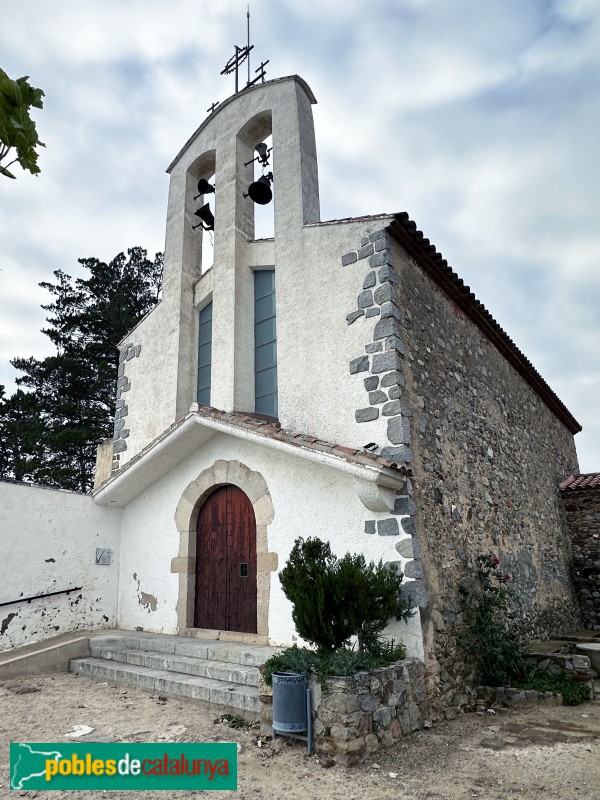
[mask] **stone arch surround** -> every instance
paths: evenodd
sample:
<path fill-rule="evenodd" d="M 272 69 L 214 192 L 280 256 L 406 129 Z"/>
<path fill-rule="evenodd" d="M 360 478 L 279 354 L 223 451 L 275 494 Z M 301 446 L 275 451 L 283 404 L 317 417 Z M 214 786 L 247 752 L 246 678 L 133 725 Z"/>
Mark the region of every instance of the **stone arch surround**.
<path fill-rule="evenodd" d="M 268 525 L 273 521 L 274 510 L 267 484 L 262 475 L 236 460 L 228 461 L 218 460 L 188 485 L 180 498 L 175 514 L 175 520 L 179 536 L 179 553 L 171 562 L 171 572 L 179 575 L 179 592 L 176 610 L 179 635 L 200 635 L 200 630 L 193 627 L 195 594 L 196 555 L 196 526 L 200 509 L 210 494 L 223 485 L 230 484 L 239 487 L 249 498 L 254 510 L 256 522 L 257 569 L 257 634 L 230 632 L 210 631 L 211 638 L 222 638 L 266 644 L 268 640 L 268 619 L 270 588 L 270 573 L 278 569 L 278 555 L 268 551 Z"/>

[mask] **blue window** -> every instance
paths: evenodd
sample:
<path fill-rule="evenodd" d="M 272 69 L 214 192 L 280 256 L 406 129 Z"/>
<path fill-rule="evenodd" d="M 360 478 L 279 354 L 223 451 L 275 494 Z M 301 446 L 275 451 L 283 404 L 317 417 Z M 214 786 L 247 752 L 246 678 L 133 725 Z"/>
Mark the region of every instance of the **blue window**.
<path fill-rule="evenodd" d="M 273 270 L 261 271 L 254 272 L 254 297 L 255 313 L 254 322 L 255 344 L 255 411 L 261 413 L 276 417 L 278 416 L 277 396 L 277 363 L 276 340 L 275 297 L 275 275 Z"/>
<path fill-rule="evenodd" d="M 206 405 L 210 405 L 211 377 L 212 341 L 212 301 L 200 311 L 199 316 L 198 364 L 197 395 L 197 402 Z"/>

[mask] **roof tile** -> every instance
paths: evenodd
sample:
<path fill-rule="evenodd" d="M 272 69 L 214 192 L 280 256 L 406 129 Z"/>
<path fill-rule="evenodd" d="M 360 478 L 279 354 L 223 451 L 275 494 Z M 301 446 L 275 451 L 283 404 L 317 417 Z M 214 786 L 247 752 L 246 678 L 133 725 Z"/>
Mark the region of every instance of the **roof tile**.
<path fill-rule="evenodd" d="M 385 468 L 398 470 L 404 474 L 413 474 L 404 464 L 399 464 L 365 450 L 352 448 L 322 440 L 306 434 L 281 428 L 276 421 L 267 422 L 263 419 L 251 415 L 234 412 L 227 412 L 208 406 L 200 405 L 197 411 L 193 412 L 196 416 L 204 417 L 227 422 L 245 430 L 250 430 L 266 438 L 279 440 L 291 445 L 303 447 L 319 452 L 327 452 L 334 456 L 349 462 L 367 466 L 372 466 L 380 469 Z"/>
<path fill-rule="evenodd" d="M 560 490 L 564 492 L 588 489 L 595 489 L 600 488 L 600 473 L 595 473 L 579 474 L 577 475 L 573 474 L 560 484 Z"/>

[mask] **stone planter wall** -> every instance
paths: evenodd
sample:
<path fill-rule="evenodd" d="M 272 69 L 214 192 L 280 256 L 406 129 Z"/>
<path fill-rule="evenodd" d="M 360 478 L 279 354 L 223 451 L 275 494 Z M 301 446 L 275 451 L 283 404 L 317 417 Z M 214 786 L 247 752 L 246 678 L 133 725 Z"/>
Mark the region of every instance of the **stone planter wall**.
<path fill-rule="evenodd" d="M 355 765 L 369 754 L 392 744 L 402 736 L 423 728 L 429 717 L 429 710 L 425 692 L 424 665 L 419 659 L 406 659 L 388 667 L 346 677 L 332 678 L 327 680 L 327 691 L 323 691 L 315 678 L 311 680 L 314 741 L 316 751 L 328 755 L 337 763 L 349 766 Z M 260 690 L 262 703 L 261 730 L 263 734 L 271 733 L 272 711 L 271 698 L 262 682 Z"/>
<path fill-rule="evenodd" d="M 556 676 L 567 675 L 580 682 L 587 683 L 591 686 L 593 697 L 593 681 L 592 670 L 589 657 L 579 653 L 530 653 L 526 654 L 530 660 L 537 662 L 537 666 L 540 672 Z"/>
<path fill-rule="evenodd" d="M 589 630 L 600 630 L 600 487 L 575 491 L 567 489 L 562 492 L 567 521 L 571 535 L 575 586 L 578 594 L 585 628 Z"/>

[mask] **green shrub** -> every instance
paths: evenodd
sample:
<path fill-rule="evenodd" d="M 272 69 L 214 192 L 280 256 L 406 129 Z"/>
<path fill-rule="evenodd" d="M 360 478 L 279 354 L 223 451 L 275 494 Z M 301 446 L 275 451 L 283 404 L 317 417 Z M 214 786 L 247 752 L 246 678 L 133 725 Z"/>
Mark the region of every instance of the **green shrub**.
<path fill-rule="evenodd" d="M 314 672 L 324 689 L 327 677 L 352 675 L 364 670 L 368 671 L 376 668 L 385 666 L 405 658 L 405 652 L 403 647 L 390 640 L 386 646 L 382 645 L 380 656 L 344 648 L 340 648 L 333 651 L 318 651 L 293 646 L 271 657 L 264 665 L 264 677 L 267 684 L 272 685 L 272 672 Z"/>
<path fill-rule="evenodd" d="M 293 605 L 292 616 L 299 635 L 322 651 L 335 651 L 347 643 L 353 636 L 357 636 L 359 652 L 378 654 L 381 634 L 391 618 L 406 620 L 412 613 L 408 604 L 401 598 L 400 591 L 403 576 L 384 566 L 381 561 L 377 565 L 372 562 L 367 563 L 364 556 L 348 554 L 339 559 L 332 553 L 329 543 L 316 538 L 304 539 L 300 537 L 295 542 L 288 561 L 279 576 L 284 593 Z"/>
<path fill-rule="evenodd" d="M 510 626 L 514 611 L 514 601 L 508 586 L 510 576 L 502 572 L 499 559 L 492 553 L 478 556 L 478 568 L 469 582 L 463 582 L 459 587 L 463 625 L 458 641 L 466 656 L 474 661 L 477 679 L 481 684 L 489 686 L 512 685 L 525 679 L 528 669 L 527 660 L 516 635 Z"/>
<path fill-rule="evenodd" d="M 548 692 L 559 693 L 563 696 L 563 705 L 578 705 L 587 701 L 590 697 L 590 691 L 589 686 L 584 683 L 576 681 L 571 677 L 567 675 L 561 675 L 555 676 L 542 673 L 537 673 L 529 675 L 526 680 L 517 684 L 518 688 L 533 690 L 540 692 Z"/>

